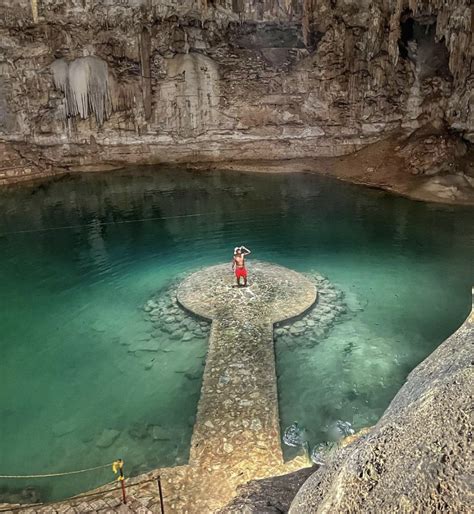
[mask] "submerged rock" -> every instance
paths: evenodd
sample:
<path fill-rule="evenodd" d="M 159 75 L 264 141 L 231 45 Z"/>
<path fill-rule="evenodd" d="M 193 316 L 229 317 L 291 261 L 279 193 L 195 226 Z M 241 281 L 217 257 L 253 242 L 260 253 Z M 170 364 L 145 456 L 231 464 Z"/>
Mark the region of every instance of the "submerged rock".
<path fill-rule="evenodd" d="M 66 420 L 62 420 L 56 423 L 52 426 L 52 430 L 53 434 L 57 437 L 61 437 L 68 434 L 73 432 L 76 428 L 77 424 L 75 419 L 67 419 Z"/>
<path fill-rule="evenodd" d="M 171 340 L 189 342 L 204 337 L 209 333 L 210 323 L 197 319 L 187 311 L 181 308 L 176 300 L 177 285 L 185 275 L 183 275 L 174 280 L 168 287 L 161 292 L 155 298 L 150 300 L 145 304 L 144 309 L 148 317 L 153 323 L 155 339 L 162 337 L 165 333 Z"/>
<path fill-rule="evenodd" d="M 324 465 L 327 459 L 329 451 L 334 447 L 329 442 L 320 443 L 313 447 L 310 457 L 313 463 L 320 466 Z"/>
<path fill-rule="evenodd" d="M 294 423 L 285 429 L 283 437 L 283 441 L 287 446 L 294 447 L 298 447 L 302 446 L 306 442 L 306 438 L 305 429 L 299 426 L 296 420 Z"/>
<path fill-rule="evenodd" d="M 105 428 L 99 437 L 96 443 L 96 446 L 100 448 L 107 448 L 111 446 L 119 436 L 120 434 L 120 430 Z"/>
<path fill-rule="evenodd" d="M 149 425 L 148 427 L 148 431 L 154 441 L 163 440 L 172 440 L 173 438 L 172 430 L 158 425 Z"/>
<path fill-rule="evenodd" d="M 145 439 L 149 436 L 148 429 L 147 425 L 142 423 L 134 423 L 128 430 L 128 434 L 134 439 L 140 440 Z"/>
<path fill-rule="evenodd" d="M 338 420 L 328 428 L 328 435 L 331 440 L 337 441 L 343 438 L 354 434 L 355 432 L 350 423 L 346 421 Z"/>
<path fill-rule="evenodd" d="M 324 277 L 319 273 L 313 271 L 305 274 L 315 285 L 318 291 L 318 298 L 315 305 L 299 319 L 280 324 L 275 328 L 274 335 L 276 343 L 283 343 L 290 349 L 297 346 L 313 347 L 326 337 L 329 331 L 334 324 L 345 318 L 348 311 L 343 292 L 339 290 Z"/>

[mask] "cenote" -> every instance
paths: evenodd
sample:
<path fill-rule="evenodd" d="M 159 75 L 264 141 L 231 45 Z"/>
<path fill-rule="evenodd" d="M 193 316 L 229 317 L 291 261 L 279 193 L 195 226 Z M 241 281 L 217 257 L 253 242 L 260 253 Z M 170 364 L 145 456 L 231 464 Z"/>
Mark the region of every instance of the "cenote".
<path fill-rule="evenodd" d="M 420 203 L 311 174 L 250 174 L 226 172 L 202 172 L 146 167 L 110 173 L 68 177 L 46 183 L 10 188 L 0 193 L 0 324 L 1 328 L 0 393 L 0 475 L 37 474 L 94 467 L 123 457 L 127 474 L 137 474 L 153 468 L 186 464 L 206 355 L 206 337 L 178 340 L 171 334 L 156 337 L 143 307 L 178 278 L 203 266 L 230 261 L 235 245 L 244 244 L 252 250 L 252 258 L 274 262 L 304 273 L 316 270 L 341 292 L 347 310 L 321 338 L 308 343 L 302 335 L 291 345 L 276 341 L 279 402 L 282 429 L 295 421 L 306 427 L 311 445 L 329 440 L 336 420 L 350 422 L 355 430 L 375 424 L 413 368 L 462 323 L 470 308 L 474 247 L 473 208 Z M 73 477 L 30 480 L 0 481 L 0 500 L 28 486 L 37 488 L 43 501 L 65 497 L 114 480 L 110 467 Z"/>

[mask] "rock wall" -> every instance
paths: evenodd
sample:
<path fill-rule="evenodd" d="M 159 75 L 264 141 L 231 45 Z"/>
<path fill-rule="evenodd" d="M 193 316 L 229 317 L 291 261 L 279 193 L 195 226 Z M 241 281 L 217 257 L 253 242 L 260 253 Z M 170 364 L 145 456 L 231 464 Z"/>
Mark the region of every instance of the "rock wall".
<path fill-rule="evenodd" d="M 410 131 L 428 123 L 449 128 L 471 142 L 474 138 L 474 110 L 472 106 L 472 8 L 467 0 L 230 0 L 3 0 L 0 9 L 0 142 L 8 143 L 21 158 L 36 163 L 36 172 L 42 174 L 61 165 L 66 168 L 99 163 L 176 162 L 295 157 L 345 154 L 397 131 Z M 0 168 L 0 179 L 31 175 L 11 160 Z"/>

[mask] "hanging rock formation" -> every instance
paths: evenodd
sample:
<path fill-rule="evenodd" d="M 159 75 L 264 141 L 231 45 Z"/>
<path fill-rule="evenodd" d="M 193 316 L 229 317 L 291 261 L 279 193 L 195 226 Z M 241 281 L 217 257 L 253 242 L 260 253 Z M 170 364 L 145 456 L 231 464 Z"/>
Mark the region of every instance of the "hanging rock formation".
<path fill-rule="evenodd" d="M 215 161 L 219 160 L 329 156 L 345 154 L 399 132 L 407 133 L 429 124 L 472 143 L 474 138 L 471 9 L 469 0 L 212 0 L 128 0 L 123 2 L 82 0 L 3 0 L 0 11 L 0 142 L 12 144 L 19 153 L 31 152 L 49 166 L 75 167 L 100 163 L 134 163 Z M 20 167 L 0 171 L 0 180 L 28 178 L 30 174 Z"/>
<path fill-rule="evenodd" d="M 69 118 L 78 115 L 83 119 L 88 118 L 90 114 L 94 114 L 98 126 L 102 125 L 107 117 L 107 113 L 109 101 L 109 84 L 107 63 L 97 57 L 89 56 L 77 58 L 69 64 L 63 59 L 55 60 L 51 65 L 55 87 L 64 94 L 64 117 L 65 121 Z"/>

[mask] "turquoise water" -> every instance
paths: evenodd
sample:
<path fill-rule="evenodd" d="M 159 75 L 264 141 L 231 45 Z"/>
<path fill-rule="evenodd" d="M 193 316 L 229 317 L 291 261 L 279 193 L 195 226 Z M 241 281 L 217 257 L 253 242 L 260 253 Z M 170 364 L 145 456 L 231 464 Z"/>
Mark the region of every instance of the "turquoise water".
<path fill-rule="evenodd" d="M 182 170 L 143 168 L 108 174 L 68 177 L 38 186 L 26 186 L 0 191 L 0 474 L 31 474 L 92 467 L 123 457 L 127 474 L 186 462 L 198 398 L 206 350 L 205 337 L 183 342 L 164 335 L 157 338 L 143 308 L 148 300 L 167 288 L 172 278 L 202 266 L 230 260 L 233 247 L 242 243 L 252 249 L 254 258 L 276 262 L 303 272 L 316 269 L 342 292 L 349 311 L 317 344 L 288 347 L 277 343 L 278 388 L 283 429 L 295 420 L 306 427 L 311 445 L 330 439 L 335 421 L 348 421 L 356 429 L 375 423 L 403 383 L 409 371 L 462 323 L 470 308 L 474 255 L 474 209 L 420 203 L 313 175 L 279 174 L 193 173 Z M 114 479 L 110 468 L 72 478 L 8 481 L 0 479 L 0 493 L 5 498 L 28 485 L 37 488 L 42 499 L 60 498 Z"/>

